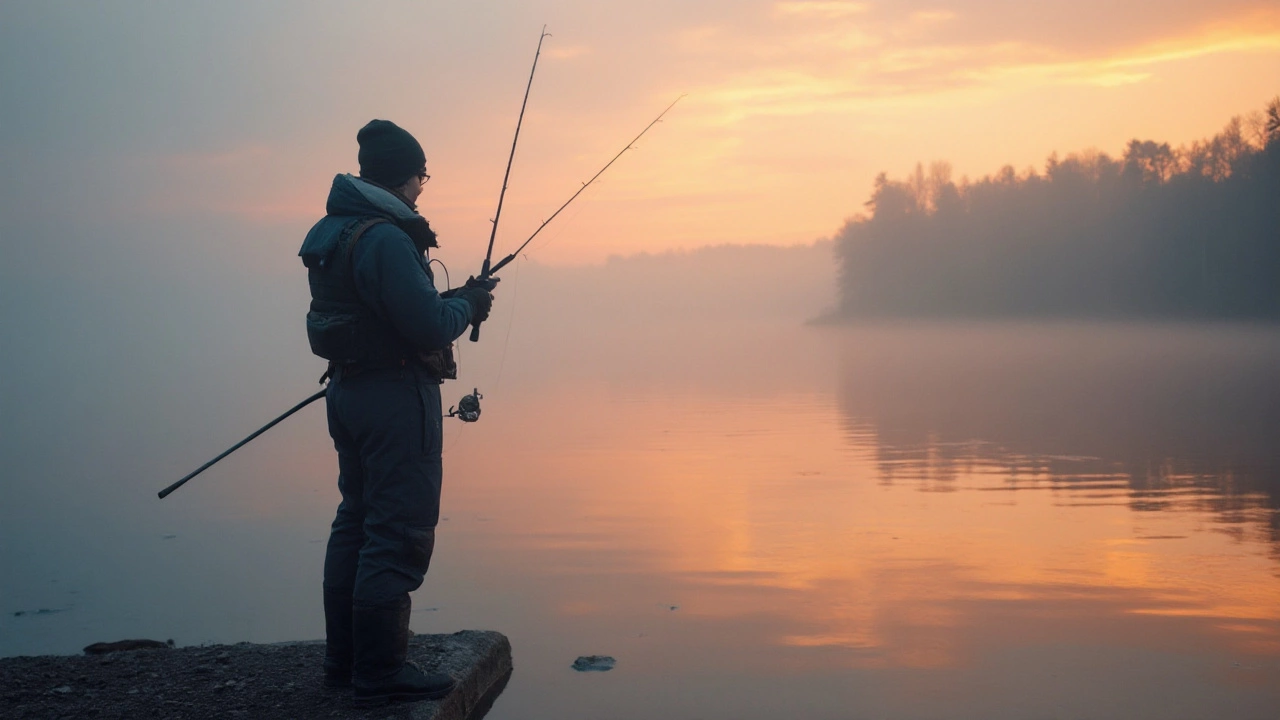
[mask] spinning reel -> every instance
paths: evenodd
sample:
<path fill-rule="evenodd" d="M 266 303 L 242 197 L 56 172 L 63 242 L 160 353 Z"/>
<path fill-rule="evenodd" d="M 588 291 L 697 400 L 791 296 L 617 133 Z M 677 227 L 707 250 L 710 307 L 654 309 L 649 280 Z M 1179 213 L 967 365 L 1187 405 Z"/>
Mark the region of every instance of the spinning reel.
<path fill-rule="evenodd" d="M 477 389 L 473 389 L 473 393 L 463 396 L 460 400 L 456 408 L 451 406 L 446 417 L 456 417 L 464 422 L 475 422 L 479 419 L 481 412 L 480 400 L 484 397 Z"/>

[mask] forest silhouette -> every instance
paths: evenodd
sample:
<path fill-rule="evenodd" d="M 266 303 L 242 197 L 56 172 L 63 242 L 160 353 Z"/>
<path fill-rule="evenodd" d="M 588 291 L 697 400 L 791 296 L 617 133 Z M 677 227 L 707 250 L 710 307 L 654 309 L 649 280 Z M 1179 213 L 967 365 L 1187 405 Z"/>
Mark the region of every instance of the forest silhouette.
<path fill-rule="evenodd" d="M 1011 165 L 981 180 L 953 182 L 949 163 L 918 164 L 913 175 L 901 181 L 879 174 L 865 214 L 849 220 L 834 239 L 840 284 L 838 317 L 990 317 L 1280 319 L 1280 99 L 1279 95 L 1262 110 L 1231 119 L 1217 136 L 1177 148 L 1160 142 L 1131 140 L 1119 160 L 1094 150 L 1048 158 L 1044 170 L 1015 171 Z"/>

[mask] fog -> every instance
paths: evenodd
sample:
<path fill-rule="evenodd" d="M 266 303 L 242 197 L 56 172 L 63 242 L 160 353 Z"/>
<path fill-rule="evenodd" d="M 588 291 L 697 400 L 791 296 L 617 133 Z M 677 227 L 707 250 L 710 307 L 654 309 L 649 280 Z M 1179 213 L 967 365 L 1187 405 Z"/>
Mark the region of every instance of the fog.
<path fill-rule="evenodd" d="M 14 284 L 6 284 L 5 323 L 10 339 L 3 347 L 3 431 L 0 436 L 5 502 L 0 508 L 0 572 L 23 581 L 0 588 L 0 607 L 8 613 L 78 606 L 70 625 L 58 624 L 53 636 L 20 634 L 9 651 L 68 651 L 97 628 L 182 627 L 184 611 L 206 618 L 185 630 L 204 638 L 263 637 L 259 619 L 225 626 L 224 612 L 251 618 L 243 596 L 284 580 L 268 571 L 230 569 L 262 542 L 296 556 L 302 578 L 319 559 L 312 535 L 323 534 L 336 486 L 336 459 L 326 431 L 322 403 L 306 409 L 161 502 L 156 492 L 316 390 L 326 364 L 308 351 L 303 320 L 309 301 L 304 267 L 294 255 L 302 236 L 280 237 L 281 229 L 219 224 L 172 236 L 201 246 L 205 262 L 189 264 L 175 248 L 161 256 L 172 265 L 164 271 L 108 255 L 99 263 L 84 262 L 80 272 L 59 272 L 16 297 Z M 485 394 L 486 417 L 506 415 L 521 398 L 560 394 L 564 407 L 547 407 L 547 420 L 573 409 L 576 386 L 593 380 L 632 386 L 644 377 L 665 392 L 733 392 L 765 361 L 754 344 L 765 328 L 798 327 L 834 303 L 834 273 L 829 242 L 791 248 L 727 247 L 610 260 L 602 265 L 562 268 L 521 260 L 504 271 L 494 310 L 479 343 L 458 342 L 461 377 L 443 388 L 446 407 L 476 386 Z M 200 563 L 224 564 L 241 585 L 199 609 L 188 607 L 192 568 L 172 568 L 161 535 L 215 538 L 235 527 L 241 539 L 201 550 Z M 224 233 L 286 247 L 291 270 L 238 269 L 236 250 L 215 240 Z M 796 376 L 760 386 L 772 394 L 808 381 Z M 739 347 L 748 362 L 723 364 L 723 350 Z M 290 518 L 263 525 L 249 518 L 279 512 Z M 475 268 L 449 268 L 455 283 Z M 104 237 L 103 244 L 141 242 L 136 238 Z M 785 363 L 792 349 L 770 348 Z M 307 622 L 293 632 L 316 633 Z"/>
<path fill-rule="evenodd" d="M 282 236 L 285 230 L 241 225 L 206 225 L 186 230 L 148 226 L 138 231 L 173 232 L 174 245 L 201 245 L 189 255 L 157 238 L 152 259 L 168 264 L 164 270 L 109 252 L 98 261 L 74 254 L 61 272 L 4 285 L 6 342 L 1 350 L 4 416 L 0 445 L 7 501 L 0 512 L 8 547 L 75 530 L 92 534 L 97 523 L 128 525 L 132 517 L 166 512 L 153 493 L 316 390 L 326 363 L 309 353 L 303 323 L 309 300 L 304 269 L 295 256 L 302 235 Z M 571 358 L 573 367 L 593 366 L 606 375 L 615 364 L 621 374 L 650 361 L 657 367 L 693 360 L 681 339 L 695 333 L 711 343 L 720 335 L 736 338 L 751 323 L 800 325 L 834 304 L 834 269 L 829 242 L 791 248 L 719 247 L 696 252 L 613 259 L 602 265 L 564 269 L 521 260 L 504 271 L 493 314 L 477 344 L 460 340 L 461 378 L 446 389 L 446 403 L 474 384 L 486 391 L 499 380 L 509 392 Z M 236 248 L 218 242 L 218 237 L 252 238 L 282 248 L 296 269 L 239 269 Z M 317 409 L 306 423 L 321 466 L 332 457 Z M 104 235 L 103 246 L 126 245 L 147 240 Z M 455 284 L 476 269 L 450 267 Z M 333 478 L 326 472 L 314 480 L 327 489 Z"/>

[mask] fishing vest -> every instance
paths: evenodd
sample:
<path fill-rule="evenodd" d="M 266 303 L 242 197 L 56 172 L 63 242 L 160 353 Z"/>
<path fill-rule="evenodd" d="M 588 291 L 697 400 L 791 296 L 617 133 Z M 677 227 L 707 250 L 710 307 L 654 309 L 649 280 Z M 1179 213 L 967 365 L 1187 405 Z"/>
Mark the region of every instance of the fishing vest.
<path fill-rule="evenodd" d="M 332 252 L 326 257 L 308 267 L 308 279 L 312 300 L 306 318 L 307 337 L 313 353 L 336 364 L 373 366 L 398 364 L 416 354 L 387 321 L 378 316 L 360 297 L 356 288 L 353 261 L 353 250 L 362 235 L 376 224 L 391 221 L 381 217 L 363 217 L 349 221 L 340 230 L 341 235 Z"/>

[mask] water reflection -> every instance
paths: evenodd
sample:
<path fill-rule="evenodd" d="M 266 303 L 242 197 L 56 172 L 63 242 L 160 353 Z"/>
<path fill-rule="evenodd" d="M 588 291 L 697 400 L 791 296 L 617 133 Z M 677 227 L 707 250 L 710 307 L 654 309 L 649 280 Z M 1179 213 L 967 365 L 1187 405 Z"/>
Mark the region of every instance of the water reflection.
<path fill-rule="evenodd" d="M 557 337 L 513 332 L 505 365 L 471 358 L 448 400 L 478 384 L 487 396 L 481 423 L 447 425 L 444 515 L 431 574 L 415 598 L 415 632 L 494 628 L 512 637 L 516 670 L 490 718 L 806 717 L 984 718 L 1065 717 L 1156 718 L 1270 718 L 1280 698 L 1280 558 L 1277 531 L 1280 331 L 1239 327 L 1043 326 L 895 326 L 834 329 L 726 323 L 655 330 L 604 327 Z M 89 642 L 137 636 L 174 637 L 180 643 L 290 640 L 322 634 L 317 585 L 325 531 L 336 501 L 331 451 L 319 415 L 301 417 L 157 511 L 132 509 L 154 483 L 82 507 L 32 495 L 30 517 L 64 517 L 51 531 L 0 529 L 25 548 L 3 609 L 71 608 L 53 616 L 0 617 L 0 647 L 5 653 L 71 651 Z M 569 663 L 588 654 L 611 654 L 619 664 L 609 673 L 575 674 Z M 49 589 L 73 584 L 84 591 L 72 600 Z"/>
<path fill-rule="evenodd" d="M 843 337 L 840 407 L 851 440 L 871 436 L 877 445 L 884 481 L 920 479 L 930 489 L 945 489 L 956 474 L 975 466 L 989 466 L 982 472 L 1007 478 L 1007 487 L 1080 491 L 1070 502 L 1119 502 L 1138 512 L 1181 510 L 1210 512 L 1225 532 L 1238 536 L 1254 534 L 1280 547 L 1280 404 L 1280 342 L 1273 328 L 1244 326 L 1060 325 L 1046 326 L 997 325 L 872 328 Z"/>
<path fill-rule="evenodd" d="M 811 716 L 1006 717 L 1059 713 L 1107 717 L 1266 717 L 1280 679 L 1280 578 L 1275 547 L 1277 457 L 1269 441 L 1280 393 L 1271 372 L 1280 356 L 1275 332 L 1238 328 L 945 326 L 858 328 L 763 344 L 796 348 L 805 357 L 824 341 L 835 368 L 812 365 L 775 384 L 766 363 L 744 373 L 738 351 L 693 340 L 675 392 L 659 379 L 568 370 L 580 412 L 540 424 L 548 396 L 528 397 L 488 429 L 513 445 L 476 463 L 481 443 L 462 450 L 463 475 L 493 479 L 460 491 L 459 505 L 485 515 L 486 524 L 453 527 L 507 576 L 538 568 L 531 604 L 547 608 L 554 630 L 525 629 L 533 666 L 522 664 L 497 717 L 694 716 L 770 717 L 789 712 L 762 687 L 780 676 L 810 693 Z M 557 659 L 596 650 L 620 657 L 618 684 L 600 696 L 556 695 Z M 661 691 L 676 675 L 724 689 L 719 693 Z M 731 362 L 744 390 L 736 396 L 722 371 Z M 710 392 L 688 392 L 704 378 Z"/>

